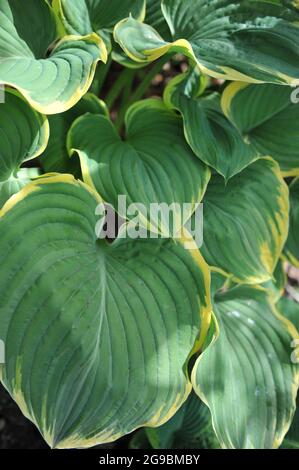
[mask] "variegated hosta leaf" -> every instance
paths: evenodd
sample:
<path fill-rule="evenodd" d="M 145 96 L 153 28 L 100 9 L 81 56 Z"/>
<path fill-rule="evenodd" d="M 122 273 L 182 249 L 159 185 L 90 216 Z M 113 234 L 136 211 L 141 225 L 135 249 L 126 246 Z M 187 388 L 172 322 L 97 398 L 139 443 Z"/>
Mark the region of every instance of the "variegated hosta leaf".
<path fill-rule="evenodd" d="M 278 314 L 268 299 L 266 291 L 243 286 L 235 288 L 225 293 L 216 296 L 214 310 L 219 326 L 219 335 L 204 351 L 197 361 L 193 373 L 193 383 L 195 390 L 200 397 L 210 408 L 216 433 L 222 447 L 242 449 L 267 449 L 279 447 L 291 423 L 295 409 L 295 402 L 299 381 L 299 367 L 292 362 L 292 343 L 297 333 L 293 325 Z"/>
<path fill-rule="evenodd" d="M 110 41 L 110 33 L 117 22 L 131 15 L 133 17 L 142 21 L 145 15 L 145 0 L 57 0 L 53 0 L 53 7 L 62 21 L 67 33 L 71 34 L 84 36 L 95 32 L 104 40 L 109 50 L 111 46 Z"/>
<path fill-rule="evenodd" d="M 1 0 L 0 5 L 0 82 L 17 88 L 35 109 L 46 114 L 53 114 L 62 112 L 74 106 L 88 90 L 93 78 L 96 65 L 99 60 L 106 61 L 107 51 L 103 42 L 95 33 L 87 36 L 66 36 L 53 47 L 54 41 L 58 38 L 57 22 L 53 11 L 46 0 Z"/>
<path fill-rule="evenodd" d="M 171 34 L 169 28 L 165 19 L 162 13 L 161 4 L 161 0 L 146 0 L 146 16 L 144 20 L 145 22 L 153 27 L 167 40 L 171 40 Z M 134 69 L 143 67 L 147 65 L 147 63 L 137 62 L 128 57 L 128 56 L 119 45 L 114 42 L 113 47 L 112 55 L 113 59 L 119 63 L 123 66 Z"/>
<path fill-rule="evenodd" d="M 53 172 L 70 173 L 76 176 L 80 176 L 80 164 L 78 160 L 74 158 L 70 159 L 67 149 L 67 145 L 66 141 L 68 131 L 76 118 L 87 113 L 104 115 L 108 116 L 109 114 L 104 102 L 100 100 L 94 95 L 88 92 L 76 105 L 65 113 L 49 116 L 50 132 L 50 136 L 49 141 L 41 160 L 42 166 L 46 172 Z"/>
<path fill-rule="evenodd" d="M 203 72 L 214 77 L 235 80 L 258 82 L 288 83 L 299 84 L 298 64 L 299 56 L 299 39 L 298 30 L 299 12 L 297 3 L 290 0 L 279 0 L 271 2 L 267 0 L 241 0 L 237 2 L 226 0 L 162 0 L 162 8 L 165 18 L 172 33 L 173 42 L 169 42 L 149 25 L 139 22 L 132 18 L 123 19 L 115 28 L 115 38 L 129 57 L 139 62 L 148 62 L 153 61 L 167 52 L 180 52 L 195 60 Z"/>
<path fill-rule="evenodd" d="M 133 104 L 128 111 L 126 117 L 127 136 L 124 141 L 119 136 L 113 124 L 107 117 L 88 115 L 76 120 L 70 131 L 68 138 L 68 145 L 70 153 L 79 153 L 84 181 L 95 188 L 105 202 L 110 203 L 123 217 L 136 218 L 137 215 L 134 210 L 131 216 L 121 208 L 118 209 L 118 196 L 123 195 L 127 197 L 127 206 L 134 204 L 143 204 L 143 208 L 135 206 L 139 213 L 141 222 L 155 232 L 174 235 L 190 217 L 195 208 L 195 203 L 200 202 L 206 189 L 210 176 L 209 170 L 193 153 L 184 138 L 181 119 L 172 112 L 168 110 L 160 100 L 150 99 Z M 149 225 L 149 216 L 154 204 L 164 204 L 170 205 L 176 204 L 169 218 L 170 222 L 163 218 L 158 220 L 153 218 Z M 191 206 L 183 214 L 182 207 L 185 203 Z"/>
<path fill-rule="evenodd" d="M 299 174 L 299 105 L 292 102 L 291 97 L 293 89 L 289 87 L 282 87 L 277 85 L 267 84 L 258 85 L 252 84 L 246 84 L 242 82 L 236 82 L 228 86 L 225 90 L 222 97 L 222 109 L 226 115 L 239 130 L 247 142 L 251 144 L 261 155 L 270 156 L 278 162 L 284 176 L 293 176 Z"/>
<path fill-rule="evenodd" d="M 158 449 L 189 449 L 218 448 L 219 444 L 212 427 L 210 410 L 199 398 L 193 391 L 185 403 L 175 415 L 174 417 L 162 426 L 157 428 L 146 428 L 147 436 L 153 448 Z"/>
<path fill-rule="evenodd" d="M 7 88 L 5 90 L 5 102 L 0 105 L 0 139 L 1 143 L 0 154 L 0 207 L 14 194 L 27 184 L 32 176 L 32 172 L 25 169 L 20 170 L 21 164 L 40 155 L 46 147 L 49 136 L 49 125 L 46 117 L 40 114 L 30 107 L 29 105 L 17 91 Z"/>
<path fill-rule="evenodd" d="M 182 243 L 159 239 L 135 240 L 120 237 L 112 244 L 96 238 L 95 231 L 98 197 L 89 187 L 67 175 L 41 177 L 22 190 L 15 199 L 8 202 L 0 213 L 0 299 L 0 338 L 5 341 L 6 362 L 2 367 L 2 381 L 25 415 L 36 424 L 50 446 L 62 448 L 86 447 L 114 440 L 140 426 L 158 426 L 170 419 L 188 396 L 191 386 L 187 377 L 187 364 L 192 350 L 198 350 L 199 333 L 202 339 L 209 326 L 210 314 L 209 269 L 197 251 L 186 250 Z"/>
<path fill-rule="evenodd" d="M 188 73 L 180 75 L 172 80 L 165 90 L 164 99 L 166 103 L 169 107 L 177 109 L 183 115 L 185 135 L 187 140 L 195 154 L 204 162 L 213 168 L 227 180 L 228 179 L 238 173 L 248 165 L 258 158 L 258 153 L 247 143 L 243 140 L 242 136 L 238 131 L 223 114 L 220 105 L 220 98 L 218 93 L 214 93 L 198 97 L 205 85 L 205 78 L 200 75 L 199 71 L 195 68 Z"/>
<path fill-rule="evenodd" d="M 290 225 L 288 237 L 287 242 L 284 249 L 284 252 L 287 258 L 294 266 L 299 267 L 299 178 L 296 178 L 291 184 L 289 188 L 290 192 Z"/>
<path fill-rule="evenodd" d="M 217 175 L 213 176 L 203 201 L 204 205 L 204 243 L 202 249 L 203 254 L 209 265 L 231 277 L 233 281 L 251 284 L 260 283 L 270 280 L 279 258 L 287 237 L 289 204 L 287 187 L 280 174 L 278 166 L 271 158 L 262 158 L 253 163 L 240 173 L 232 178 L 225 184 L 223 178 Z"/>
<path fill-rule="evenodd" d="M 299 304 L 291 299 L 284 297 L 279 301 L 278 308 L 281 313 L 292 322 L 299 333 Z M 297 403 L 296 412 L 294 417 L 289 431 L 283 443 L 283 448 L 294 448 L 299 449 L 299 393 L 297 396 Z M 296 356 L 296 350 L 297 348 L 299 358 L 299 334 L 298 332 L 297 339 L 294 344 L 294 356 Z"/>

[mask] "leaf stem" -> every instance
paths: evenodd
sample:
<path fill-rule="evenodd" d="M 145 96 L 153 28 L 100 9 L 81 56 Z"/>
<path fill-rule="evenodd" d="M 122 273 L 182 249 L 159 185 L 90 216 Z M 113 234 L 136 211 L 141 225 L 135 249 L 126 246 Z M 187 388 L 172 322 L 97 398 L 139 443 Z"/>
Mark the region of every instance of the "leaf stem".
<path fill-rule="evenodd" d="M 129 104 L 131 104 L 142 99 L 147 90 L 156 76 L 161 70 L 165 64 L 165 63 L 169 61 L 170 56 L 166 54 L 156 62 L 146 75 L 144 79 L 137 88 L 135 92 L 133 94 L 130 99 Z"/>
<path fill-rule="evenodd" d="M 124 120 L 126 111 L 127 111 L 128 102 L 129 102 L 132 90 L 132 87 L 135 75 L 135 71 L 132 70 L 131 78 L 127 80 L 127 83 L 123 91 L 122 98 L 117 118 L 115 122 L 115 125 L 118 130 L 122 127 L 122 124 Z"/>
<path fill-rule="evenodd" d="M 102 63 L 99 63 L 96 72 L 93 84 L 91 90 L 96 96 L 100 96 L 101 91 L 108 74 L 112 63 L 112 54 L 110 54 L 108 60 L 106 64 Z"/>
<path fill-rule="evenodd" d="M 111 110 L 115 102 L 124 88 L 126 87 L 127 83 L 127 82 L 130 78 L 132 74 L 132 69 L 126 68 L 120 73 L 120 74 L 109 92 L 106 97 L 106 103 L 107 107 Z"/>
<path fill-rule="evenodd" d="M 125 104 L 123 104 L 120 110 L 116 123 L 115 123 L 117 130 L 121 131 L 124 121 L 127 110 L 131 104 L 142 99 L 151 84 L 153 80 L 156 76 L 161 70 L 165 64 L 165 63 L 169 61 L 170 55 L 166 55 L 156 62 L 153 66 L 148 72 L 143 80 L 139 85 L 135 91 L 130 97 Z"/>

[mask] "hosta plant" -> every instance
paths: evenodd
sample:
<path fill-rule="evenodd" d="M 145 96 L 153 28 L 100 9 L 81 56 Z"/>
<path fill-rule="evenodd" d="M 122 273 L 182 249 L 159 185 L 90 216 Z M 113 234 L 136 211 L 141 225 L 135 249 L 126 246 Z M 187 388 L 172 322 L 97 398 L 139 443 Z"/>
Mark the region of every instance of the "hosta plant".
<path fill-rule="evenodd" d="M 0 82 L 4 88 L 0 112 L 0 337 L 5 353 L 1 367 L 1 382 L 24 413 L 37 427 L 50 447 L 83 448 L 114 441 L 134 431 L 130 447 L 266 449 L 299 446 L 299 417 L 296 402 L 299 379 L 299 306 L 295 296 L 285 296 L 287 262 L 299 268 L 299 86 L 299 3 L 291 0 L 161 0 L 52 0 L 0 0 Z M 150 218 L 151 205 L 172 207 L 170 231 L 164 218 Z M 198 244 L 192 235 L 199 204 L 203 204 L 203 240 Z M 114 216 L 115 234 L 106 234 L 108 212 Z M 118 204 L 121 195 L 129 204 L 144 210 L 130 212 Z"/>

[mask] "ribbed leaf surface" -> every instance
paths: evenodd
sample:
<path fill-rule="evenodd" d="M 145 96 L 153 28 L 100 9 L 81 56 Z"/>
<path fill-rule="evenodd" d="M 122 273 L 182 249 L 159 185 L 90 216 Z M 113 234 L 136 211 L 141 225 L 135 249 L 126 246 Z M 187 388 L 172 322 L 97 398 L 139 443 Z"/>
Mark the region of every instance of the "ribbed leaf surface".
<path fill-rule="evenodd" d="M 193 382 L 195 390 L 208 405 L 211 411 L 215 431 L 222 446 L 226 448 L 249 449 L 269 449 L 279 447 L 291 423 L 295 409 L 295 402 L 299 381 L 299 367 L 291 361 L 292 342 L 298 333 L 292 324 L 280 316 L 269 301 L 265 291 L 246 287 L 238 287 L 223 294 L 218 294 L 215 299 L 214 310 L 219 326 L 219 336 L 205 350 L 198 360 L 193 373 Z"/>
<path fill-rule="evenodd" d="M 162 36 L 151 26 L 137 21 L 131 17 L 123 20 L 115 28 L 115 38 L 129 57 L 139 62 L 149 62 L 154 60 L 168 52 L 180 52 L 193 59 L 200 67 L 202 71 L 213 77 L 250 82 L 263 82 L 299 84 L 298 64 L 299 54 L 298 50 L 299 41 L 298 28 L 299 12 L 297 3 L 290 0 L 277 0 L 273 1 L 265 0 L 241 0 L 234 2 L 227 0 L 162 0 L 162 9 L 174 41 L 169 43 L 167 38 Z"/>
<path fill-rule="evenodd" d="M 40 178 L 22 190 L 15 199 L 8 202 L 0 213 L 0 337 L 5 342 L 7 362 L 1 368 L 2 381 L 25 415 L 36 424 L 50 446 L 63 448 L 86 447 L 114 440 L 141 426 L 158 426 L 171 418 L 190 393 L 191 386 L 187 377 L 187 364 L 191 351 L 198 348 L 199 334 L 203 340 L 210 320 L 209 270 L 198 252 L 184 249 L 183 244 L 169 240 L 135 240 L 121 238 L 111 245 L 95 236 L 97 197 L 87 186 L 66 175 Z"/>
<path fill-rule="evenodd" d="M 57 22 L 52 9 L 45 0 L 26 0 L 26 8 L 23 0 L 1 0 L 0 5 L 0 82 L 17 88 L 35 109 L 46 114 L 60 113 L 74 106 L 88 90 L 91 84 L 94 74 L 96 65 L 99 60 L 106 60 L 107 53 L 104 43 L 97 35 L 93 34 L 86 36 L 66 36 L 55 45 L 55 41 L 58 37 Z"/>

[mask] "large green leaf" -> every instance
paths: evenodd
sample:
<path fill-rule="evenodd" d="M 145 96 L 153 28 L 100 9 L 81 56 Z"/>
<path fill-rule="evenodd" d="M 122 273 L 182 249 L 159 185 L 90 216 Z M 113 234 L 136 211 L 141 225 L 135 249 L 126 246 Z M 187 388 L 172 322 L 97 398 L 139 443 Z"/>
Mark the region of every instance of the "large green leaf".
<path fill-rule="evenodd" d="M 287 258 L 294 266 L 299 267 L 299 178 L 296 178 L 291 184 L 289 188 L 290 190 L 290 225 L 288 237 L 287 242 L 284 249 L 284 252 Z"/>
<path fill-rule="evenodd" d="M 279 301 L 278 307 L 279 311 L 294 324 L 299 333 L 299 304 L 291 299 L 284 297 Z M 283 443 L 283 447 L 290 448 L 295 448 L 299 449 L 299 393 L 297 396 L 297 403 L 296 412 L 289 431 Z M 295 348 L 299 351 L 299 334 L 298 332 Z"/>
<path fill-rule="evenodd" d="M 174 42 L 168 42 L 166 38 L 162 38 L 155 29 L 132 18 L 123 19 L 115 28 L 115 39 L 121 46 L 128 56 L 139 62 L 148 62 L 153 61 L 167 52 L 181 52 L 196 61 L 202 71 L 213 77 L 245 81 L 299 84 L 298 62 L 299 58 L 299 37 L 298 33 L 299 23 L 298 3 L 291 0 L 241 0 L 234 2 L 227 0 L 162 0 L 162 11 L 172 33 Z"/>
<path fill-rule="evenodd" d="M 45 0 L 26 0 L 26 7 L 22 0 L 0 0 L 0 83 L 8 84 L 18 89 L 36 110 L 48 114 L 53 114 L 62 112 L 72 107 L 88 90 L 93 78 L 96 65 L 99 60 L 106 61 L 107 51 L 103 42 L 95 33 L 87 36 L 66 36 L 55 45 L 55 41 L 58 36 L 58 29 L 56 20 L 53 10 Z"/>
<path fill-rule="evenodd" d="M 29 105 L 17 91 L 7 88 L 5 90 L 5 102 L 0 105 L 0 139 L 1 143 L 0 154 L 0 207 L 13 195 L 29 182 L 32 176 L 36 176 L 36 172 L 32 175 L 32 170 L 20 169 L 21 164 L 40 155 L 46 147 L 49 136 L 49 125 L 46 117 L 40 114 L 30 107 Z"/>
<path fill-rule="evenodd" d="M 225 184 L 223 178 L 217 175 L 213 176 L 203 201 L 204 205 L 204 243 L 202 249 L 203 254 L 209 265 L 231 277 L 234 281 L 251 284 L 260 283 L 270 280 L 279 258 L 288 233 L 288 214 L 289 210 L 288 189 L 281 176 L 277 164 L 271 158 L 262 158 L 253 163 L 240 173 L 232 178 Z"/>
<path fill-rule="evenodd" d="M 200 397 L 209 407 L 212 414 L 214 428 L 221 445 L 226 448 L 248 449 L 275 448 L 280 445 L 291 423 L 295 409 L 295 402 L 299 381 L 299 367 L 291 362 L 292 348 L 291 344 L 297 334 L 293 325 L 277 313 L 267 297 L 266 291 L 243 286 L 235 288 L 225 293 L 216 295 L 214 309 L 219 326 L 219 335 L 204 351 L 197 361 L 193 373 L 193 386 Z"/>
<path fill-rule="evenodd" d="M 53 0 L 53 6 L 61 20 L 68 34 L 85 36 L 95 32 L 104 40 L 109 50 L 111 46 L 110 41 L 110 33 L 113 29 L 116 23 L 130 15 L 133 17 L 142 21 L 145 15 L 145 0 L 57 0 Z"/>
<path fill-rule="evenodd" d="M 209 170 L 193 153 L 184 139 L 181 119 L 172 112 L 168 110 L 160 100 L 151 99 L 135 103 L 128 111 L 126 117 L 127 136 L 123 142 L 113 124 L 107 117 L 88 115 L 76 120 L 70 131 L 68 138 L 68 145 L 70 153 L 79 153 L 84 181 L 94 187 L 104 200 L 117 209 L 119 195 L 125 195 L 127 199 L 127 205 L 136 204 L 143 204 L 145 211 L 139 210 L 140 219 L 143 224 L 150 227 L 154 232 L 175 234 L 190 217 L 195 209 L 195 204 L 200 202 L 206 189 L 210 176 Z M 163 204 L 170 205 L 174 203 L 181 205 L 174 207 L 172 227 L 166 227 L 164 220 L 154 220 L 148 225 L 152 204 Z M 183 215 L 181 206 L 190 203 L 190 207 Z M 120 216 L 127 217 L 128 213 L 120 212 Z M 132 217 L 136 217 L 135 212 Z"/>
<path fill-rule="evenodd" d="M 284 176 L 293 176 L 299 174 L 299 106 L 291 101 L 292 88 L 269 84 L 256 85 L 252 84 L 246 84 L 242 82 L 236 82 L 228 86 L 225 90 L 222 97 L 222 109 L 226 115 L 238 129 L 242 134 L 245 140 L 253 146 L 261 155 L 270 156 L 278 162 Z"/>
<path fill-rule="evenodd" d="M 2 381 L 25 415 L 36 424 L 49 445 L 61 448 L 86 447 L 114 440 L 138 427 L 161 425 L 172 417 L 190 393 L 191 385 L 187 377 L 187 365 L 192 349 L 197 351 L 209 327 L 211 309 L 208 268 L 197 250 L 192 251 L 184 249 L 183 243 L 160 239 L 135 240 L 120 238 L 111 244 L 97 238 L 95 232 L 96 219 L 95 210 L 100 199 L 89 187 L 67 175 L 41 177 L 23 189 L 14 200 L 9 200 L 0 213 L 0 298 L 0 338 L 5 341 L 6 362 L 1 369 Z"/>
<path fill-rule="evenodd" d="M 218 93 L 199 96 L 205 84 L 205 78 L 199 74 L 198 68 L 195 68 L 188 73 L 180 75 L 172 80 L 168 85 L 165 91 L 164 100 L 169 107 L 177 109 L 183 115 L 185 135 L 187 140 L 195 154 L 204 162 L 209 165 L 222 175 L 226 180 L 238 173 L 248 165 L 258 158 L 257 152 L 247 143 L 243 140 L 242 136 L 239 132 L 222 113 L 220 105 L 220 97 Z"/>
<path fill-rule="evenodd" d="M 108 117 L 108 112 L 104 102 L 100 100 L 94 95 L 88 92 L 75 106 L 66 112 L 61 114 L 52 115 L 48 117 L 50 128 L 50 136 L 48 144 L 43 154 L 41 162 L 43 167 L 46 172 L 53 172 L 70 173 L 76 176 L 80 176 L 80 164 L 78 160 L 74 158 L 70 159 L 66 144 L 67 134 L 71 126 L 76 118 L 87 113 L 104 115 Z"/>

